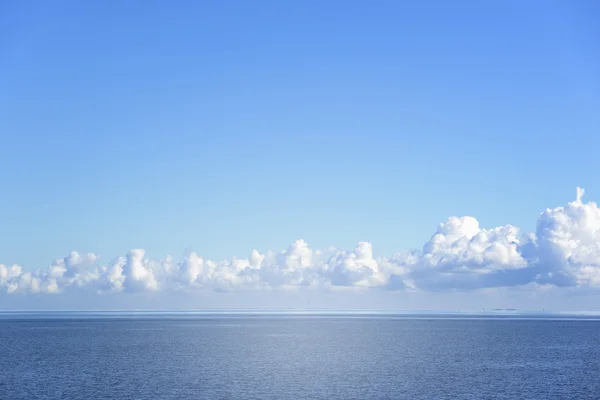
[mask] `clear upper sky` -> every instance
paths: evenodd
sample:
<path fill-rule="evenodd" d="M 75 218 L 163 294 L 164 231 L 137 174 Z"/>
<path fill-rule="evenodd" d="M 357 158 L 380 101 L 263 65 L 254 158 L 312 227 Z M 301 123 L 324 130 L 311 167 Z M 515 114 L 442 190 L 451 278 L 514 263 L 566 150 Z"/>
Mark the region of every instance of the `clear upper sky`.
<path fill-rule="evenodd" d="M 316 249 L 331 245 L 350 249 L 360 240 L 372 241 L 375 254 L 385 255 L 422 246 L 449 215 L 474 215 L 485 228 L 511 223 L 532 232 L 540 211 L 572 201 L 576 184 L 585 187 L 590 198 L 600 198 L 600 3 L 593 1 L 518 1 L 302 1 L 128 1 L 8 1 L 0 2 L 0 262 L 40 268 L 73 250 L 98 253 L 109 259 L 141 246 L 154 258 L 193 250 L 211 259 L 248 255 L 251 250 L 282 249 L 300 237 Z"/>

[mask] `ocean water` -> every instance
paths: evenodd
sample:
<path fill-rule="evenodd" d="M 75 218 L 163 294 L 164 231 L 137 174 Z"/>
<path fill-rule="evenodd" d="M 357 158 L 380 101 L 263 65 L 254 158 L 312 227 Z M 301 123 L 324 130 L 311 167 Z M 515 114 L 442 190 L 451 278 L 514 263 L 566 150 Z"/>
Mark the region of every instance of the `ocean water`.
<path fill-rule="evenodd" d="M 600 399 L 600 320 L 582 317 L 498 317 L 377 314 L 373 315 L 164 314 L 75 314 L 0 314 L 0 399 L 137 399 L 452 399 Z"/>

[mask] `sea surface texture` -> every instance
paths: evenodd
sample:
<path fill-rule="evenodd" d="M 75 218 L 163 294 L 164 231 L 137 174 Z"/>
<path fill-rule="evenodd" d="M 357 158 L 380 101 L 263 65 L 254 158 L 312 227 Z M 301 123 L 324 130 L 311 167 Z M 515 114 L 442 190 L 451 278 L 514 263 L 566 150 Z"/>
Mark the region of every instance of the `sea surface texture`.
<path fill-rule="evenodd" d="M 10 314 L 0 317 L 0 399 L 134 399 L 139 400 L 172 399 L 468 399 L 600 399 L 600 321 L 587 318 L 508 318 L 384 315 L 157 315 L 55 316 Z"/>

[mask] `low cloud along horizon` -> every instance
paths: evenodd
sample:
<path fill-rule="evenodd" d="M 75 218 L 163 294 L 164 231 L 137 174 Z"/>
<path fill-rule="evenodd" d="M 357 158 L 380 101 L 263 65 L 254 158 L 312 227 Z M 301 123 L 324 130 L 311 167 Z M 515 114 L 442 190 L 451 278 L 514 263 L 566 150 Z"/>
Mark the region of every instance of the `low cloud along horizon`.
<path fill-rule="evenodd" d="M 181 260 L 175 260 L 170 257 L 160 260 L 148 260 L 143 249 L 135 249 L 105 264 L 97 254 L 73 252 L 44 269 L 29 271 L 18 265 L 0 265 L 0 291 L 9 294 L 59 294 L 78 289 L 101 294 L 140 292 L 229 292 L 239 290 L 292 290 L 299 289 L 365 291 L 377 288 L 393 291 L 436 292 L 518 287 L 533 291 L 551 289 L 556 287 L 588 290 L 600 287 L 600 210 L 595 202 L 583 202 L 584 189 L 577 188 L 576 199 L 564 206 L 545 210 L 538 216 L 535 233 L 521 233 L 517 227 L 509 225 L 483 229 L 473 216 L 452 217 L 441 223 L 422 249 L 398 253 L 391 257 L 374 257 L 372 243 L 361 242 L 352 250 L 327 249 L 313 250 L 304 240 L 297 240 L 284 251 L 260 253 L 254 249 L 248 257 L 219 261 L 206 260 L 192 251 Z"/>

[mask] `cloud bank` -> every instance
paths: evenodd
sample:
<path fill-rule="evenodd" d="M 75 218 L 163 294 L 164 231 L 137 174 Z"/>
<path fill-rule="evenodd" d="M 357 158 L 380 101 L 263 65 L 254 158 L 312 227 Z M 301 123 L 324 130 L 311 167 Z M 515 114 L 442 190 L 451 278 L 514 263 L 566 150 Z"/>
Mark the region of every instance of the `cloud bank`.
<path fill-rule="evenodd" d="M 584 189 L 577 188 L 576 199 L 565 206 L 546 210 L 539 215 L 535 233 L 521 234 L 517 227 L 506 225 L 488 229 L 482 228 L 473 216 L 451 217 L 440 225 L 422 249 L 398 254 L 391 257 L 374 257 L 372 243 L 361 242 L 352 250 L 346 251 L 333 248 L 314 250 L 303 240 L 294 241 L 285 251 L 261 253 L 254 249 L 248 257 L 219 261 L 206 260 L 192 251 L 178 262 L 169 257 L 162 260 L 148 260 L 143 249 L 134 249 L 104 265 L 98 255 L 73 252 L 44 269 L 30 272 L 17 265 L 8 266 L 0 264 L 0 290 L 9 293 L 62 293 L 77 288 L 103 294 L 110 293 L 180 291 L 291 290 L 298 288 L 310 288 L 330 290 L 364 290 L 373 289 L 421 291 L 470 290 L 485 288 L 525 286 L 546 287 L 600 288 L 600 210 L 595 202 L 583 202 Z"/>

